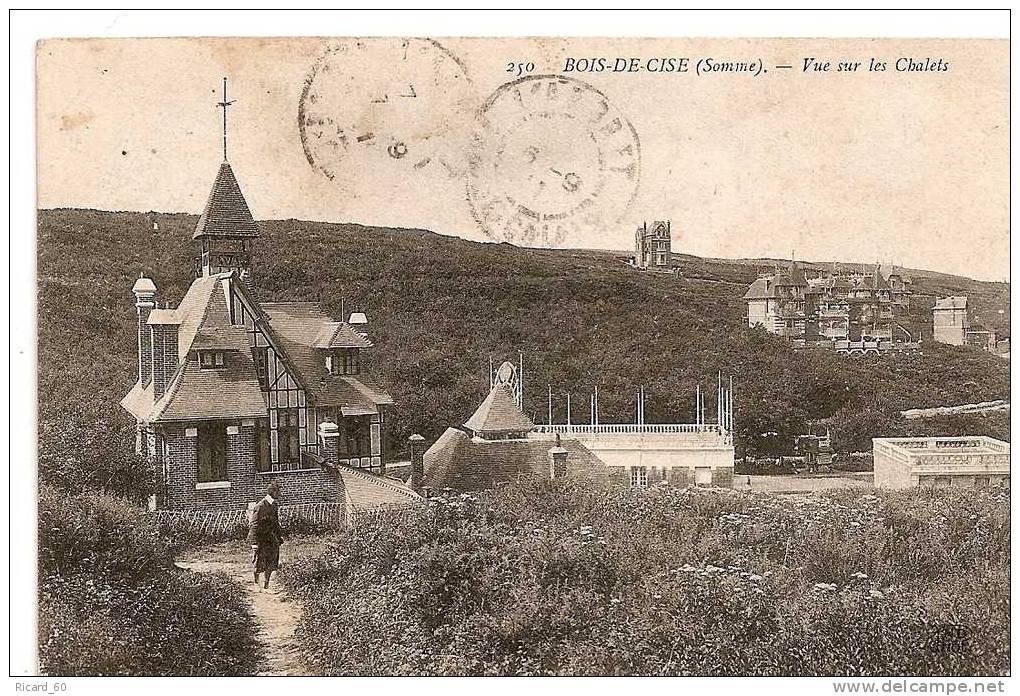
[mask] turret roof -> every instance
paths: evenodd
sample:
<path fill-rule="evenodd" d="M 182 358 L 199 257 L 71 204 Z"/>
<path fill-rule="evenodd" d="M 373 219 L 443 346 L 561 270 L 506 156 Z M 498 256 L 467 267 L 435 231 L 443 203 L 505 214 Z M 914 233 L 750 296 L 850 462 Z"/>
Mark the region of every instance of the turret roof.
<path fill-rule="evenodd" d="M 534 423 L 522 412 L 505 386 L 498 384 L 493 387 L 488 395 L 475 412 L 465 423 L 465 427 L 476 433 L 502 433 L 525 432 L 531 431 L 534 427 Z"/>
<path fill-rule="evenodd" d="M 253 237 L 258 236 L 258 229 L 230 165 L 223 161 L 218 171 L 208 200 L 194 232 L 193 240 L 204 236 Z"/>

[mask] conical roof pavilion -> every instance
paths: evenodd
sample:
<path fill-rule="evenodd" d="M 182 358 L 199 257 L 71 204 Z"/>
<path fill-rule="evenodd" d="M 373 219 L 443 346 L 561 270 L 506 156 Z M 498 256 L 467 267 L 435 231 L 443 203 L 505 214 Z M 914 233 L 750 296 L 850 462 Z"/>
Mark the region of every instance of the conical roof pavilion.
<path fill-rule="evenodd" d="M 510 433 L 526 433 L 534 429 L 534 424 L 518 407 L 510 393 L 504 385 L 496 384 L 472 416 L 468 419 L 464 425 L 475 434 L 483 438 L 487 435 L 498 435 Z"/>

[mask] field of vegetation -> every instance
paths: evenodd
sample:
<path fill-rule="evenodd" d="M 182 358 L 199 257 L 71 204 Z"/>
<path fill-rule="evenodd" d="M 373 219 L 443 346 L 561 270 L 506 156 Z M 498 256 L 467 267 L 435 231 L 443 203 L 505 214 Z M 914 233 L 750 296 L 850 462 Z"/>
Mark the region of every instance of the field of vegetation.
<path fill-rule="evenodd" d="M 414 517 L 369 519 L 338 537 L 329 552 L 288 571 L 288 589 L 302 600 L 305 614 L 298 631 L 306 660 L 318 674 L 351 675 L 1003 675 L 1009 672 L 1010 589 L 1008 489 L 951 489 L 888 493 L 856 490 L 802 497 L 672 488 L 664 484 L 636 493 L 585 480 L 560 479 L 473 496 L 448 494 Z"/>
<path fill-rule="evenodd" d="M 142 509 L 118 497 L 100 493 L 69 494 L 43 485 L 39 503 L 39 661 L 42 674 L 68 676 L 173 675 L 204 676 L 252 674 L 261 657 L 255 640 L 254 621 L 240 587 L 225 577 L 199 575 L 174 567 L 172 550 L 152 525 L 142 519 Z"/>

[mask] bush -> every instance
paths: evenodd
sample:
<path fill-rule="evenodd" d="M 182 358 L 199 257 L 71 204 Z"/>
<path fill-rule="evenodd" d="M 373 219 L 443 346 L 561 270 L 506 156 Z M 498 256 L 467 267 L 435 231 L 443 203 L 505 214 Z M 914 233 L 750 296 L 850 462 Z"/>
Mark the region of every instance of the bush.
<path fill-rule="evenodd" d="M 594 482 L 557 481 L 512 486 L 479 496 L 445 494 L 414 516 L 366 521 L 339 535 L 329 553 L 292 565 L 285 580 L 306 608 L 298 633 L 306 659 L 324 674 L 574 674 L 754 675 L 1003 674 L 1009 671 L 1009 549 L 1008 492 L 1002 489 L 921 491 L 873 494 L 854 489 L 806 498 L 658 486 L 637 493 Z"/>
<path fill-rule="evenodd" d="M 125 501 L 105 494 L 66 495 L 44 485 L 40 491 L 39 524 L 39 639 L 41 671 L 48 675 L 242 675 L 252 673 L 259 663 L 259 653 L 255 638 L 255 622 L 241 588 L 224 576 L 199 575 L 175 567 L 166 544 L 154 526 L 142 517 L 141 511 Z"/>

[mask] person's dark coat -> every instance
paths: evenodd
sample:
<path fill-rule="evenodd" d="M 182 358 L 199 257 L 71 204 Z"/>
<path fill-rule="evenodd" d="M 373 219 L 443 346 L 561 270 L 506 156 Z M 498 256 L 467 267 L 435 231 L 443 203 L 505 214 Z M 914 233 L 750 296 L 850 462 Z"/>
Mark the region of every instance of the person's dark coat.
<path fill-rule="evenodd" d="M 251 545 L 256 547 L 253 557 L 256 572 L 276 571 L 279 566 L 279 554 L 280 546 L 283 542 L 283 533 L 279 522 L 278 503 L 270 503 L 265 497 L 255 507 L 252 514 L 248 538 Z"/>

